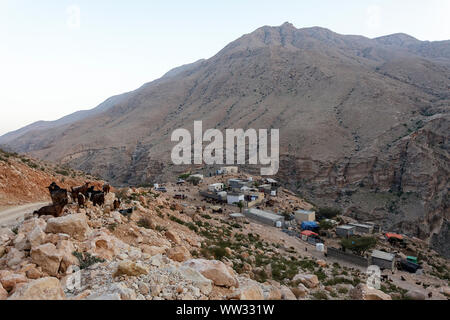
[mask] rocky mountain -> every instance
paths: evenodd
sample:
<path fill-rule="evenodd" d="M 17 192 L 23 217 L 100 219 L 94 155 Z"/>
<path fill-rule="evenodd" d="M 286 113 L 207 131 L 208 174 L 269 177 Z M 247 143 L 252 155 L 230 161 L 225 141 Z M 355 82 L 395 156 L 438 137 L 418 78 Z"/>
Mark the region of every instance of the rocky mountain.
<path fill-rule="evenodd" d="M 170 135 L 177 127 L 192 130 L 194 120 L 203 120 L 203 128 L 280 128 L 280 180 L 318 205 L 342 207 L 346 214 L 381 223 L 384 227 L 428 239 L 434 234 L 441 240 L 441 226 L 449 219 L 448 200 L 449 161 L 450 41 L 423 42 L 401 33 L 375 39 L 338 34 L 323 28 L 298 29 L 287 22 L 279 27 L 265 26 L 232 42 L 212 58 L 179 68 L 112 103 L 106 111 L 50 128 L 34 128 L 0 141 L 6 148 L 65 164 L 100 176 L 119 185 L 147 183 L 169 179 L 187 169 L 171 165 L 170 150 L 176 144 L 170 142 Z"/>

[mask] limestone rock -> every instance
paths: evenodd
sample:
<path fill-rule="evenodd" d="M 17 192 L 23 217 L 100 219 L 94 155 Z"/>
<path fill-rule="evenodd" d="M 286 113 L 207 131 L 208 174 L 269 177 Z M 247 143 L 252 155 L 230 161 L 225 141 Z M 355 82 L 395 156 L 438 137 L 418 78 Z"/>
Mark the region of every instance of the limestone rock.
<path fill-rule="evenodd" d="M 0 283 L 5 290 L 10 291 L 14 289 L 17 284 L 21 283 L 25 283 L 29 280 L 22 274 L 18 274 L 8 271 L 2 271 L 0 274 Z"/>
<path fill-rule="evenodd" d="M 239 287 L 238 281 L 233 270 L 220 261 L 215 260 L 195 259 L 185 261 L 184 265 L 192 268 L 200 272 L 204 276 L 209 279 L 213 281 L 214 284 L 218 286 L 231 287 Z"/>
<path fill-rule="evenodd" d="M 350 297 L 355 300 L 392 300 L 391 296 L 379 290 L 373 288 L 369 288 L 366 284 L 360 284 L 357 286 L 349 292 Z"/>
<path fill-rule="evenodd" d="M 47 226 L 44 232 L 51 233 L 65 233 L 76 239 L 81 241 L 85 239 L 90 230 L 87 219 L 86 215 L 82 214 L 73 214 L 57 218 L 52 218 L 47 221 Z"/>
<path fill-rule="evenodd" d="M 171 259 L 178 262 L 183 262 L 190 259 L 191 257 L 191 255 L 189 251 L 183 246 L 176 246 L 176 247 L 169 249 L 167 253 L 167 256 Z"/>
<path fill-rule="evenodd" d="M 179 236 L 174 232 L 170 230 L 169 230 L 165 232 L 165 237 L 176 244 L 181 244 L 181 240 Z"/>
<path fill-rule="evenodd" d="M 315 288 L 319 285 L 319 281 L 317 276 L 316 275 L 306 274 L 297 274 L 293 279 L 294 283 L 296 281 L 298 281 L 304 285 L 308 288 Z"/>
<path fill-rule="evenodd" d="M 33 263 L 41 267 L 43 271 L 47 272 L 50 276 L 56 276 L 59 270 L 62 258 L 62 256 L 53 243 L 47 243 L 34 248 L 31 251 L 31 256 Z"/>
<path fill-rule="evenodd" d="M 59 281 L 57 278 L 49 277 L 34 280 L 24 285 L 14 292 L 14 294 L 9 297 L 9 300 L 65 300 L 66 297 Z"/>
<path fill-rule="evenodd" d="M 179 268 L 179 272 L 182 277 L 187 280 L 193 282 L 193 285 L 199 289 L 202 294 L 208 295 L 211 293 L 212 289 L 212 281 L 203 276 L 201 273 L 194 269 L 186 266 L 183 266 Z"/>
<path fill-rule="evenodd" d="M 296 296 L 294 294 L 289 288 L 285 286 L 281 286 L 280 290 L 281 292 L 281 296 L 282 300 L 297 300 Z"/>
<path fill-rule="evenodd" d="M 124 261 L 120 262 L 114 275 L 115 277 L 121 275 L 135 276 L 139 276 L 144 274 L 148 274 L 149 271 L 147 267 L 139 263 L 136 263 L 129 260 Z"/>
<path fill-rule="evenodd" d="M 8 296 L 8 292 L 4 289 L 1 283 L 0 284 L 0 301 L 5 300 L 6 300 Z"/>

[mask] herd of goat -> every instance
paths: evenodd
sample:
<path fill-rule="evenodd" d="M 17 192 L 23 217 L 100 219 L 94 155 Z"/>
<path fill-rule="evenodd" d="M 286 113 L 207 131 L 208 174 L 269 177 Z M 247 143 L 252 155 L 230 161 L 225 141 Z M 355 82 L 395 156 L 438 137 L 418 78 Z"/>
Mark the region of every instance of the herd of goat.
<path fill-rule="evenodd" d="M 111 188 L 108 184 L 103 185 L 102 190 L 95 190 L 95 186 L 89 186 L 90 182 L 86 182 L 84 185 L 77 187 L 72 187 L 70 193 L 73 202 L 78 204 L 79 207 L 85 207 L 87 200 L 90 200 L 94 206 L 103 206 L 105 203 L 105 196 L 110 192 Z M 64 208 L 69 202 L 69 190 L 60 188 L 54 181 L 48 188 L 52 200 L 52 204 L 33 212 L 39 216 L 50 215 L 55 217 L 59 217 L 62 215 Z M 114 210 L 120 209 L 120 200 L 115 199 L 113 204 Z"/>

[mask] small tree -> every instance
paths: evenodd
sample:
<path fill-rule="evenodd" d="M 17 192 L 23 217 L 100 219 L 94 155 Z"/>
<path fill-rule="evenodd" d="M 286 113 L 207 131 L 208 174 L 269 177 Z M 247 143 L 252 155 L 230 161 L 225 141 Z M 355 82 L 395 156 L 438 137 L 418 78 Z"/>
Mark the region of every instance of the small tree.
<path fill-rule="evenodd" d="M 242 212 L 243 207 L 244 209 L 244 203 L 241 199 L 241 201 L 234 203 L 239 207 L 241 214 Z"/>
<path fill-rule="evenodd" d="M 350 238 L 341 240 L 341 246 L 346 249 L 348 249 L 359 255 L 364 255 L 368 250 L 373 248 L 376 246 L 377 242 L 376 238 L 372 237 L 364 237 L 358 238 L 354 237 L 350 237 Z"/>
<path fill-rule="evenodd" d="M 321 220 L 319 224 L 320 229 L 323 230 L 329 230 L 333 228 L 333 223 L 329 221 L 323 220 Z"/>

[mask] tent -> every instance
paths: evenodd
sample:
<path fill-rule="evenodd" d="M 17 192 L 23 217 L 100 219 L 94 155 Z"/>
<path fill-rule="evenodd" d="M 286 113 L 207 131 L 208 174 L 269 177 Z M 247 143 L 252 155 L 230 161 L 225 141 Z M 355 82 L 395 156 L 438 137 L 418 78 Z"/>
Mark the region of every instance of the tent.
<path fill-rule="evenodd" d="M 307 237 L 312 236 L 318 236 L 318 234 L 310 230 L 304 230 L 306 231 L 302 231 L 301 234 L 302 235 L 309 236 Z"/>
<path fill-rule="evenodd" d="M 312 221 L 303 221 L 301 224 L 301 229 L 304 230 L 315 230 L 319 227 L 317 223 L 318 222 Z"/>

